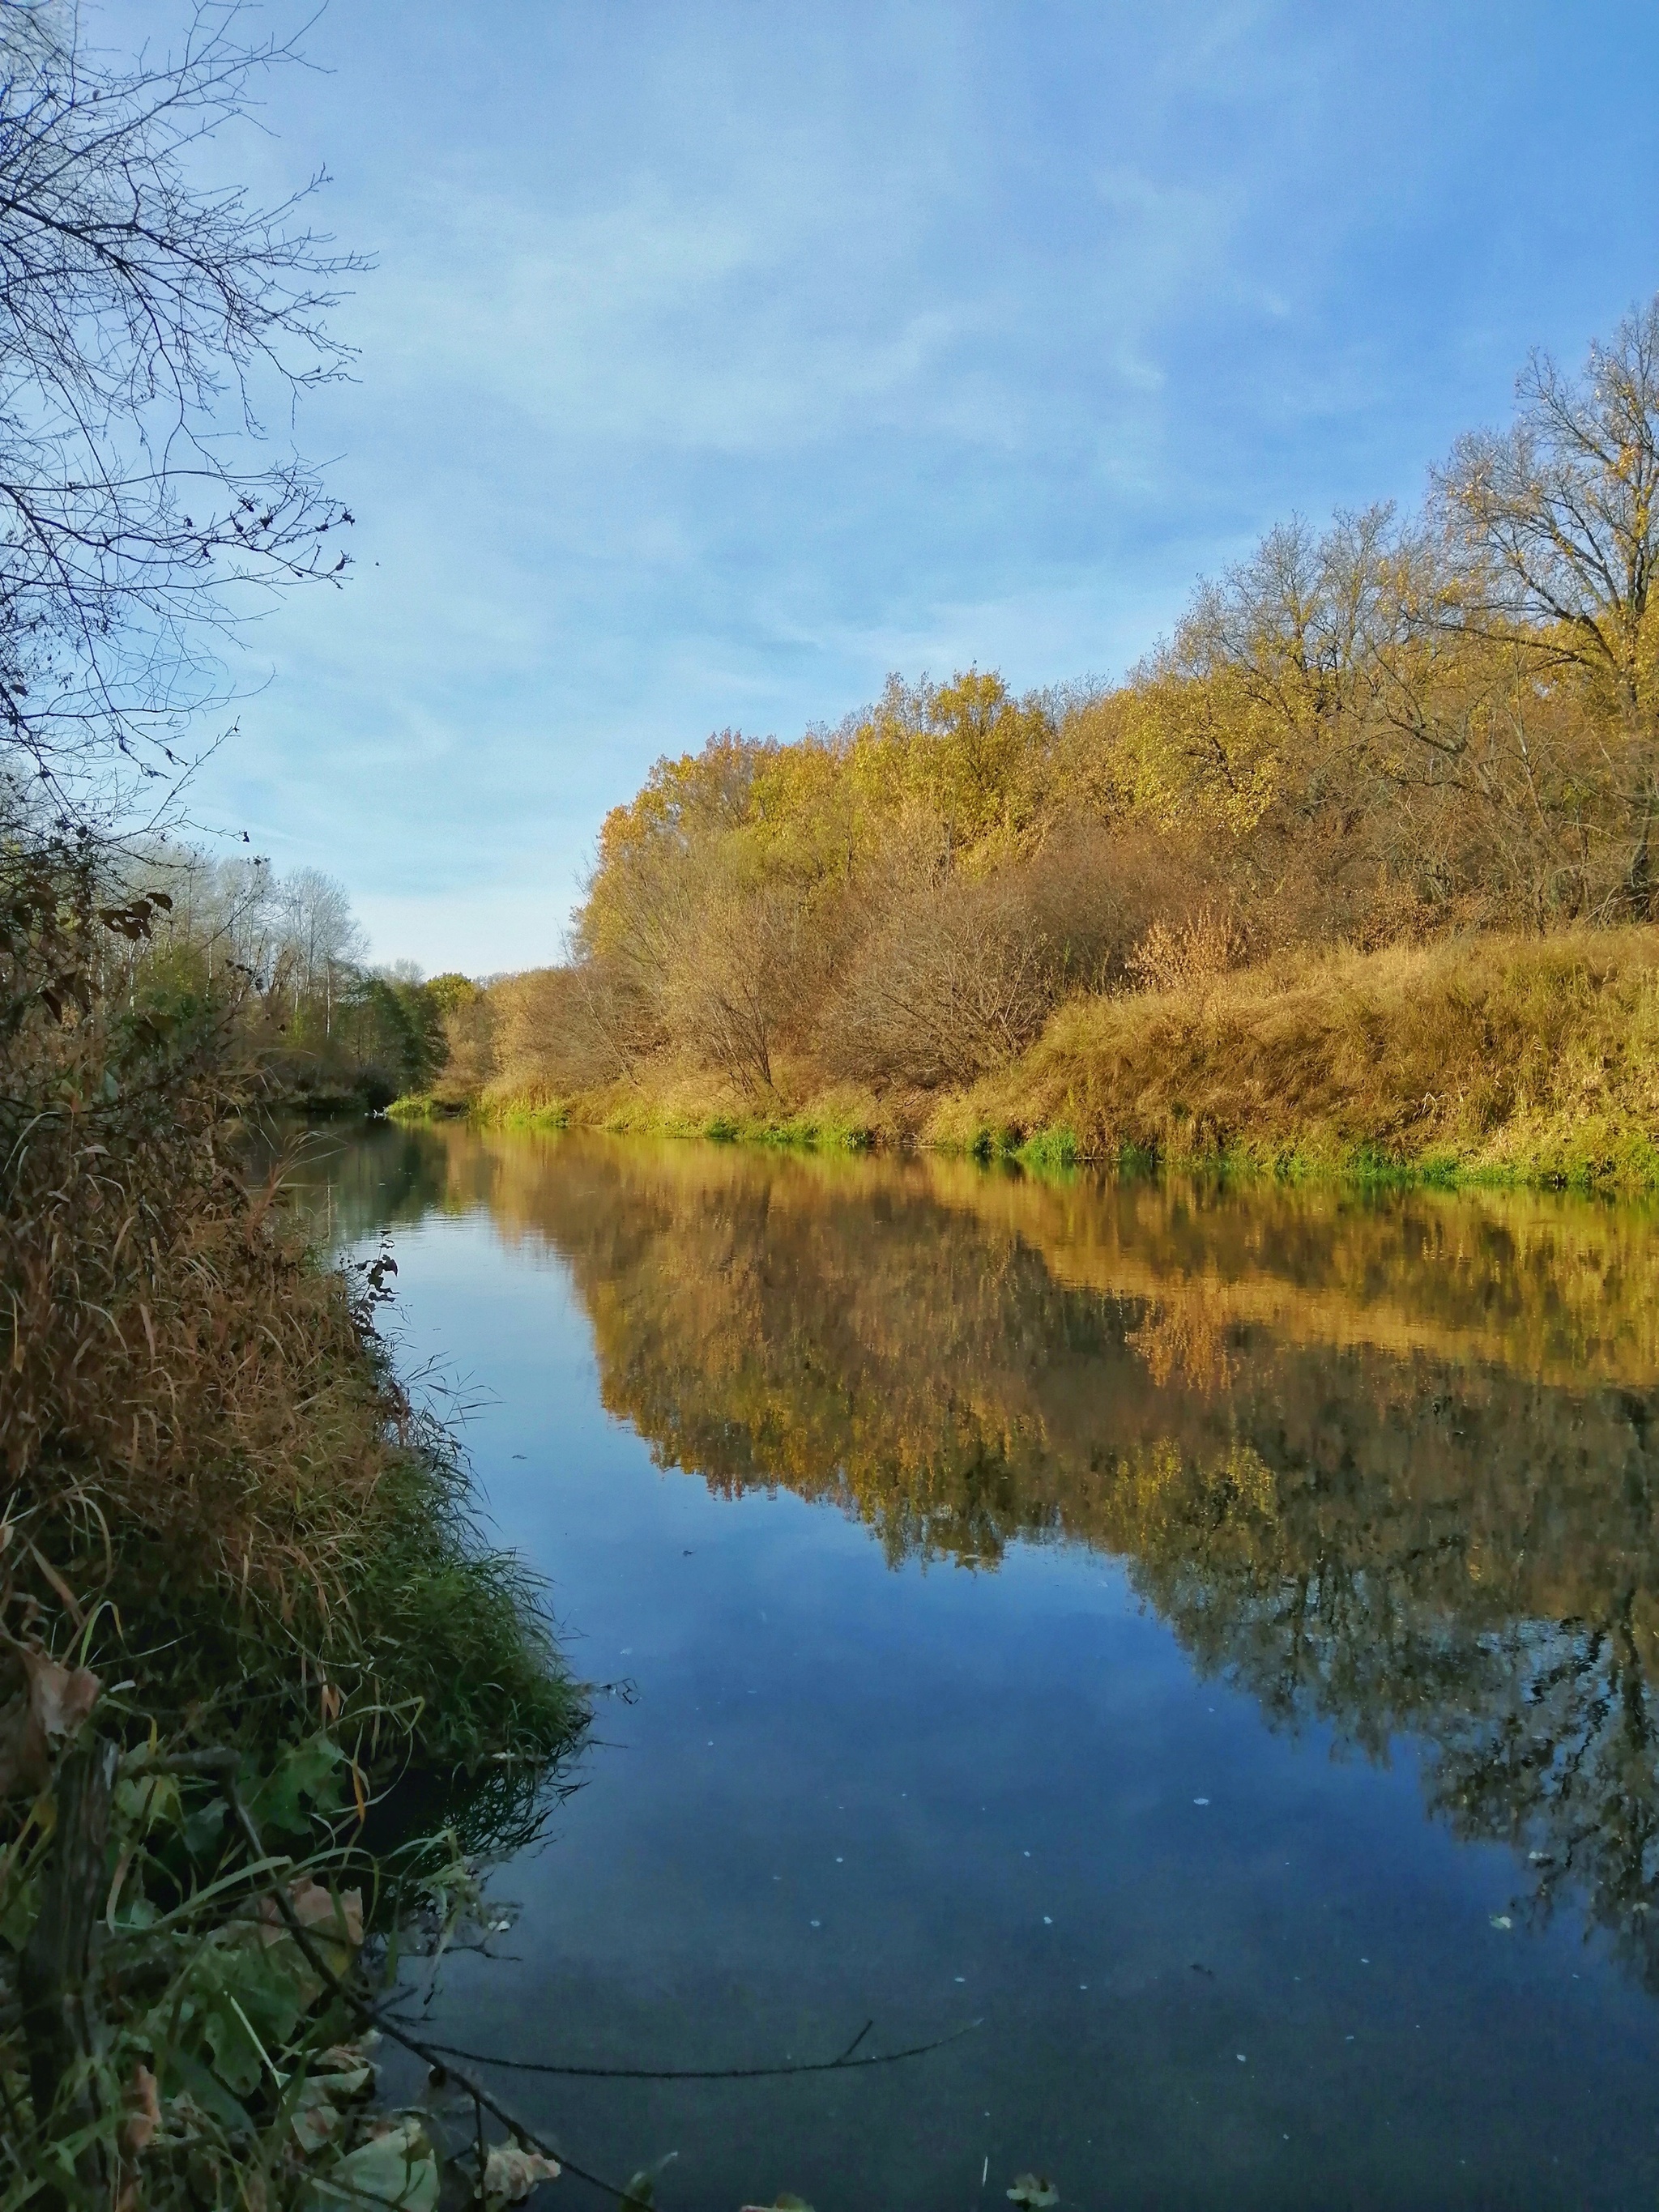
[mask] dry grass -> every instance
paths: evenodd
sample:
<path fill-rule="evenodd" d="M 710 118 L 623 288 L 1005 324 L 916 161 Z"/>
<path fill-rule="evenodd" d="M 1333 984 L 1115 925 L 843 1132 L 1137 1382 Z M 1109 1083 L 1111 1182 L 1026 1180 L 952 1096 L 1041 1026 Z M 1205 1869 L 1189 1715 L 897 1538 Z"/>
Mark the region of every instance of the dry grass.
<path fill-rule="evenodd" d="M 1475 936 L 1371 952 L 1298 953 L 1225 974 L 1199 960 L 1179 988 L 1075 998 L 1059 1010 L 1028 1052 L 975 1085 L 945 1092 L 827 1080 L 811 1059 L 779 1061 L 777 1097 L 765 1111 L 739 1086 L 688 1060 L 659 1052 L 641 1065 L 635 1079 L 556 1091 L 536 1082 L 498 1078 L 478 1102 L 486 1120 L 536 1117 L 628 1133 L 970 1150 L 1025 1148 L 1032 1158 L 1142 1157 L 1176 1163 L 1231 1158 L 1291 1170 L 1430 1173 L 1638 1188 L 1659 1185 L 1659 928 L 1636 927 L 1539 937 Z"/>
<path fill-rule="evenodd" d="M 467 1472 L 441 1428 L 416 1413 L 391 1371 L 373 1323 L 384 1270 L 339 1271 L 306 1251 L 271 1185 L 250 1191 L 234 1166 L 238 1092 L 227 1066 L 227 1029 L 208 1016 L 148 1011 L 121 988 L 121 948 L 145 937 L 147 904 L 104 905 L 95 854 L 0 840 L 0 2092 L 14 2172 L 0 2200 L 276 2209 L 316 2201 L 308 2150 L 338 2157 L 335 2141 L 299 2144 L 289 2094 L 356 2018 L 247 1933 L 272 1879 L 265 1845 L 228 1810 L 239 1790 L 308 1887 L 354 1875 L 384 1928 L 435 1885 L 468 1885 L 458 1838 L 488 1848 L 532 1825 L 550 1762 L 580 1726 L 583 1703 L 558 1662 L 533 1584 L 514 1559 L 482 1546 L 469 1514 Z M 107 1944 L 80 2025 L 59 2033 L 52 1975 L 43 1998 L 36 1937 L 72 1920 L 93 1887 Z M 64 1856 L 77 1823 L 58 1819 L 97 1760 L 106 1777 L 92 1881 Z M 386 1803 L 371 1846 L 368 1799 L 416 1771 L 402 1815 Z M 123 2116 L 138 2094 L 147 2124 L 136 2137 Z M 431 1828 L 423 1844 L 406 1833 L 413 1805 Z"/>
<path fill-rule="evenodd" d="M 940 1104 L 927 1127 L 929 1141 L 970 1146 L 989 1130 L 1017 1139 L 1043 1129 L 1068 1128 L 1085 1155 L 1113 1158 L 1129 1151 L 1173 1161 L 1231 1153 L 1282 1166 L 1393 1167 L 1637 1186 L 1659 1182 L 1659 929 L 1640 927 L 1532 938 L 1491 936 L 1376 952 L 1298 956 L 1176 990 L 1077 1000 L 1063 1008 L 1018 1066 Z"/>
<path fill-rule="evenodd" d="M 441 1431 L 416 1414 L 390 1372 L 372 1325 L 380 1280 L 317 1263 L 293 1232 L 273 1185 L 250 1192 L 234 1159 L 235 1092 L 226 1077 L 223 1035 L 210 1024 L 111 1006 L 100 992 L 96 883 L 60 857 L 0 873 L 0 1462 L 8 1497 L 0 1571 L 0 1639 L 9 1650 L 64 1650 L 93 1621 L 92 1644 L 137 1679 L 145 1714 L 234 1731 L 258 1708 L 276 1732 L 359 1714 L 401 1715 L 404 1748 L 441 1759 L 480 1750 L 520 1712 L 544 1735 L 574 1717 L 522 1577 L 471 1539 L 465 1471 Z M 470 1645 L 495 1700 L 470 1707 L 463 1660 Z"/>

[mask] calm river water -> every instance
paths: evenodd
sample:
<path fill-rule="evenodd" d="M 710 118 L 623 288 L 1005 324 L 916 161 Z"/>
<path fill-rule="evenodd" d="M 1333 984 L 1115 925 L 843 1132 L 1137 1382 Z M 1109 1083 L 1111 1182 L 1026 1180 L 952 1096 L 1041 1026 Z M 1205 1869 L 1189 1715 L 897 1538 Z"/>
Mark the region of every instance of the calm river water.
<path fill-rule="evenodd" d="M 523 1908 L 499 1958 L 449 1963 L 431 2032 L 501 2056 L 644 2068 L 744 2066 L 866 2051 L 975 2031 L 911 2063 L 775 2081 L 686 2084 L 495 2077 L 507 2096 L 588 2167 L 623 2178 L 669 2152 L 665 2203 L 722 2212 L 793 2189 L 824 2212 L 1002 2205 L 1017 2173 L 1036 2171 L 1080 2207 L 1651 2206 L 1659 2197 L 1659 1229 L 1650 1212 L 1534 1197 L 1217 1191 L 1030 1180 L 938 1161 L 864 1161 L 443 1128 L 314 1139 L 302 1200 L 347 1244 L 393 1234 L 404 1366 L 434 1361 L 477 1402 L 466 1435 L 495 1528 L 545 1573 L 578 1669 L 635 1697 L 599 1699 L 596 1741 L 544 1845 L 502 1869 L 493 1890 Z"/>

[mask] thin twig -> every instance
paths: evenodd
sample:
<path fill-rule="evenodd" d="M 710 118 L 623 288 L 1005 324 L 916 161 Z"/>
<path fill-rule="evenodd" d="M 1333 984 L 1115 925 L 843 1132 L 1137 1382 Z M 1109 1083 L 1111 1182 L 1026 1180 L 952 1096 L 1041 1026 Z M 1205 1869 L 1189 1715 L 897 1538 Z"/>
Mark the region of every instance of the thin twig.
<path fill-rule="evenodd" d="M 650 2081 L 723 2081 L 750 2080 L 883 2066 L 934 2051 L 976 2032 L 984 2023 L 976 2019 L 938 2039 L 895 2051 L 856 2057 L 850 2055 L 872 2023 L 861 2029 L 848 2052 L 832 2059 L 771 2065 L 718 2069 L 659 2069 L 558 2064 L 496 2057 L 439 2043 L 429 2045 L 435 2051 L 487 2066 L 548 2076 Z"/>
<path fill-rule="evenodd" d="M 440 2075 L 450 2076 L 459 2088 L 505 2126 L 515 2139 L 557 2163 L 563 2170 L 605 2192 L 619 2203 L 636 2207 L 636 2212 L 653 2212 L 648 2203 L 625 2189 L 586 2171 L 539 2137 L 485 2088 L 446 2061 L 435 2046 L 428 2045 L 379 2013 L 374 2004 L 345 1986 L 318 1950 L 295 1911 L 285 1884 L 273 1884 L 270 1892 L 291 1937 L 326 1988 L 366 2024 L 374 2024 Z M 266 1856 L 258 1833 L 227 1765 L 226 1794 L 233 1813 L 258 1861 Z"/>

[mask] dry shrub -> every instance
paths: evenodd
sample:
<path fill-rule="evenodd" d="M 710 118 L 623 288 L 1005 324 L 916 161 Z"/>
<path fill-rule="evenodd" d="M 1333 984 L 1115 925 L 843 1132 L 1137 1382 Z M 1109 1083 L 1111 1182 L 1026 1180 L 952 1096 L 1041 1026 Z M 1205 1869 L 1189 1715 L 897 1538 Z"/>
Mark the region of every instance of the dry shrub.
<path fill-rule="evenodd" d="M 665 981 L 662 1004 L 665 1028 L 672 1042 L 687 1057 L 716 1069 L 751 1096 L 763 1099 L 779 1095 L 779 1054 L 802 1042 L 826 981 L 825 944 L 802 887 L 787 878 L 714 885 L 702 896 L 695 927 L 675 945 Z"/>
<path fill-rule="evenodd" d="M 1141 988 L 1159 991 L 1187 990 L 1212 981 L 1241 963 L 1245 950 L 1243 934 L 1230 915 L 1222 909 L 1206 903 L 1181 922 L 1156 919 L 1140 939 L 1127 963 L 1129 974 Z"/>
<path fill-rule="evenodd" d="M 453 993 L 441 1017 L 446 1059 L 436 1087 L 447 1102 L 459 1103 L 478 1094 L 495 1075 L 498 1056 L 497 1030 L 499 1010 L 492 994 L 477 987 Z"/>
<path fill-rule="evenodd" d="M 219 1024 L 111 1001 L 100 987 L 109 936 L 143 927 L 133 909 L 100 908 L 96 870 L 74 851 L 20 859 L 0 850 L 0 1464 L 8 1492 L 0 1564 L 0 1641 L 59 1650 L 107 1596 L 129 1651 L 150 1647 L 134 1668 L 155 1699 L 235 1711 L 245 1694 L 323 1717 L 402 1701 L 406 1727 L 424 1710 L 422 1741 L 459 1749 L 469 1731 L 442 1718 L 470 1693 L 445 1686 L 470 1638 L 483 1634 L 480 1674 L 532 1706 L 553 1678 L 522 1577 L 471 1543 L 463 1468 L 441 1431 L 415 1413 L 389 1371 L 372 1322 L 383 1279 L 374 1267 L 354 1278 L 312 1259 L 282 1207 L 275 1182 L 251 1192 L 236 1167 L 238 1088 L 228 1079 Z"/>
<path fill-rule="evenodd" d="M 666 1041 L 659 996 L 639 971 L 608 951 L 599 951 L 580 959 L 571 967 L 572 987 L 568 1006 L 570 1026 L 561 1036 L 561 1056 L 554 1064 L 562 1079 L 575 1084 L 633 1077 L 641 1061 Z"/>
<path fill-rule="evenodd" d="M 1135 951 L 1155 923 L 1182 921 L 1196 904 L 1224 902 L 1225 886 L 1215 855 L 1202 842 L 1179 829 L 1159 829 L 1140 822 L 1105 826 L 1075 817 L 1060 823 L 1020 871 L 1034 921 L 1061 950 L 1066 989 L 1103 990 L 1127 978 Z"/>
<path fill-rule="evenodd" d="M 1124 833 L 1074 822 L 1061 824 L 1036 854 L 983 877 L 915 871 L 906 883 L 881 882 L 870 900 L 873 917 L 820 1040 L 820 1056 L 836 1074 L 930 1087 L 968 1081 L 1014 1058 L 1034 1041 L 1060 1000 L 1075 992 L 1101 989 L 1121 979 L 1175 878 L 1173 841 L 1144 831 Z"/>
<path fill-rule="evenodd" d="M 622 963 L 608 954 L 590 954 L 574 963 L 501 976 L 484 988 L 471 1015 L 476 1029 L 488 1029 L 483 1048 L 456 1037 L 439 1087 L 445 1099 L 503 1101 L 532 1109 L 557 1103 L 574 1093 L 629 1078 L 641 1059 L 666 1042 L 659 1010 Z"/>
<path fill-rule="evenodd" d="M 0 1231 L 8 1297 L 0 1322 L 7 1385 L 0 1407 L 0 1459 L 12 1497 L 11 1579 L 3 1590 L 14 1633 L 27 1628 L 34 1578 L 19 1569 L 48 1561 L 63 1583 L 85 1592 L 103 1533 L 167 1559 L 179 1583 L 241 1592 L 290 1633 L 326 1637 L 351 1552 L 396 1447 L 393 1400 L 365 1352 L 367 1315 L 353 1309 L 343 1277 L 311 1266 L 265 1194 L 251 1200 L 231 1166 L 213 1039 L 89 1017 L 66 1027 L 44 1006 L 9 1040 L 3 1199 Z"/>
<path fill-rule="evenodd" d="M 982 882 L 947 875 L 915 889 L 872 929 L 858 954 L 822 1038 L 822 1055 L 836 1074 L 928 1086 L 963 1081 L 1014 1056 L 1037 1035 L 1055 998 L 1057 953 L 1047 933 L 1032 929 L 1023 887 L 1005 876 Z"/>
<path fill-rule="evenodd" d="M 620 1071 L 623 1057 L 611 1041 L 600 976 L 582 976 L 568 967 L 554 967 L 502 978 L 488 994 L 495 1024 L 493 1081 L 515 1096 L 546 1100 L 611 1078 Z"/>

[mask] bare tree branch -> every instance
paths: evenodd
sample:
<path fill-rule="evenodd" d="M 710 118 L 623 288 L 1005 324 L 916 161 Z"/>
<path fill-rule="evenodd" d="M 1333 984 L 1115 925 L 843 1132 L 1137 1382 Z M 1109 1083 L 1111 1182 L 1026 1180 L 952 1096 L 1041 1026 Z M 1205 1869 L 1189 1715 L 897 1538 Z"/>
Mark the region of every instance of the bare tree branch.
<path fill-rule="evenodd" d="M 316 467 L 266 433 L 264 415 L 348 373 L 350 355 L 325 325 L 345 276 L 366 265 L 308 227 L 307 208 L 322 175 L 271 207 L 200 179 L 203 147 L 251 112 L 258 76 L 300 59 L 293 40 L 246 36 L 242 0 L 193 0 L 176 52 L 120 64 L 87 47 L 74 14 L 31 0 L 0 0 L 0 766 L 47 787 L 62 810 L 79 812 L 90 780 L 123 763 L 145 778 L 178 769 L 188 719 L 226 690 L 220 652 L 240 623 L 294 583 L 338 576 L 347 562 L 337 541 L 350 514 L 325 494 Z"/>

